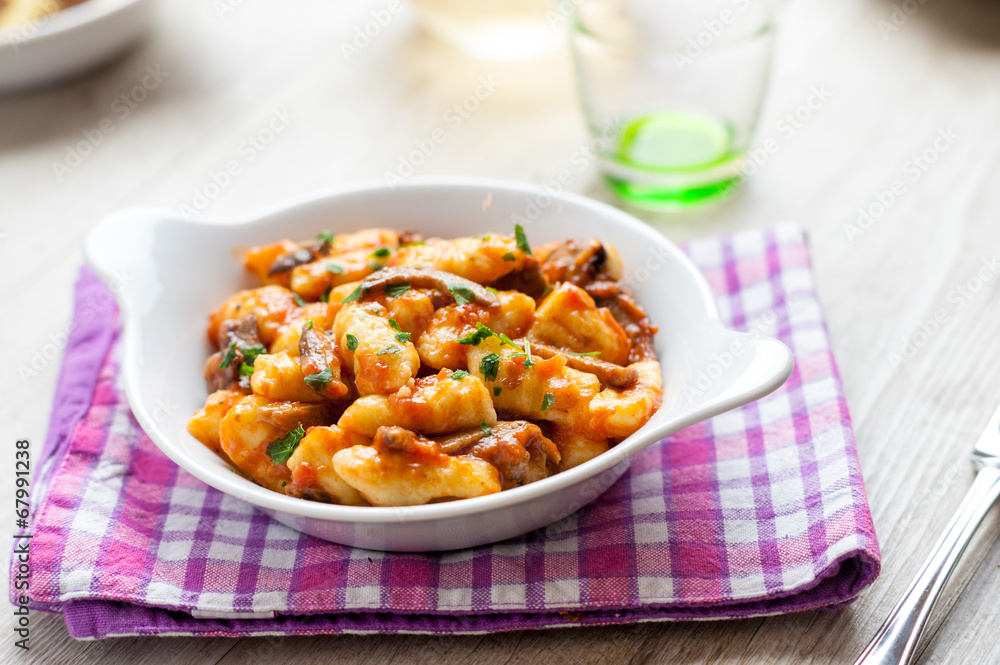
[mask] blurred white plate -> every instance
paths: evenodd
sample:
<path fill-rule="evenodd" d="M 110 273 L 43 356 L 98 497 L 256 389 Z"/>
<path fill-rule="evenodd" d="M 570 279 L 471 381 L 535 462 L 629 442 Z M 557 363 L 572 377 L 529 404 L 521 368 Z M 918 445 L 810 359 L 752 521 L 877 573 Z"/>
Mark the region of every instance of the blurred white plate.
<path fill-rule="evenodd" d="M 47 85 L 83 73 L 105 63 L 135 43 L 149 31 L 152 15 L 152 0 L 86 0 L 86 1 L 37 20 L 0 29 L 0 93 Z"/>

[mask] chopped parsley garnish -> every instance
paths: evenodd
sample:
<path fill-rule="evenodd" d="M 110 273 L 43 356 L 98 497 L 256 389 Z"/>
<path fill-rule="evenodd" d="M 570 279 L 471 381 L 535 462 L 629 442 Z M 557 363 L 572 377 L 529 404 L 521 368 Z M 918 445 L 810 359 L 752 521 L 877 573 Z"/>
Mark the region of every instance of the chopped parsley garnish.
<path fill-rule="evenodd" d="M 345 303 L 355 302 L 359 300 L 364 294 L 364 287 L 360 285 L 340 302 Z"/>
<path fill-rule="evenodd" d="M 385 294 L 390 297 L 397 298 L 406 292 L 410 290 L 411 286 L 408 282 L 401 282 L 399 283 L 387 285 L 384 290 Z"/>
<path fill-rule="evenodd" d="M 317 237 L 318 241 L 325 243 L 333 244 L 335 236 L 332 232 L 324 231 L 319 233 Z"/>
<path fill-rule="evenodd" d="M 269 443 L 266 448 L 266 453 L 275 464 L 283 464 L 287 462 L 299 444 L 305 433 L 304 428 L 300 425 L 295 429 L 290 431 L 285 435 Z"/>
<path fill-rule="evenodd" d="M 395 344 L 391 344 L 379 350 L 375 355 L 380 356 L 390 354 L 397 354 L 401 351 L 400 347 Z"/>
<path fill-rule="evenodd" d="M 466 370 L 455 370 L 450 376 L 451 379 L 456 380 L 461 380 L 470 375 Z"/>
<path fill-rule="evenodd" d="M 573 352 L 569 352 L 571 355 L 579 357 L 597 357 L 602 353 L 599 351 L 593 351 L 591 352 L 582 353 Z"/>
<path fill-rule="evenodd" d="M 346 334 L 346 345 L 349 351 L 356 351 L 359 342 L 357 337 L 351 334 Z"/>
<path fill-rule="evenodd" d="M 370 262 L 368 265 L 371 270 L 376 272 L 381 270 L 385 267 L 384 265 L 377 262 Z"/>
<path fill-rule="evenodd" d="M 230 365 L 235 357 L 235 354 L 237 346 L 237 342 L 233 341 L 229 346 L 226 353 L 223 358 L 219 366 L 219 369 L 227 369 Z"/>
<path fill-rule="evenodd" d="M 459 344 L 477 346 L 479 343 L 495 334 L 491 329 L 478 322 L 477 325 L 477 330 L 464 337 L 457 339 Z"/>
<path fill-rule="evenodd" d="M 311 374 L 304 377 L 305 383 L 311 388 L 317 391 L 321 391 L 331 382 L 333 377 L 332 372 L 332 368 L 329 367 L 320 372 Z"/>
<path fill-rule="evenodd" d="M 338 264 L 334 263 L 326 264 L 326 271 L 337 274 L 344 274 L 344 268 Z"/>
<path fill-rule="evenodd" d="M 301 307 L 305 306 L 307 304 L 305 300 L 303 300 L 299 294 L 295 293 L 293 293 L 293 298 L 297 305 Z"/>
<path fill-rule="evenodd" d="M 492 434 L 492 430 L 491 430 L 490 426 L 485 423 L 481 423 L 479 426 L 482 431 L 488 436 Z"/>
<path fill-rule="evenodd" d="M 525 339 L 524 346 L 524 350 L 525 360 L 523 365 L 526 369 L 536 364 L 532 357 L 530 344 L 529 340 Z"/>
<path fill-rule="evenodd" d="M 555 403 L 556 399 L 554 395 L 550 393 L 546 393 L 543 398 L 541 409 L 542 412 L 546 411 Z"/>
<path fill-rule="evenodd" d="M 554 285 L 550 284 L 548 285 L 547 285 L 539 299 L 541 299 L 545 297 L 551 293 L 554 289 Z"/>
<path fill-rule="evenodd" d="M 244 357 L 244 363 L 252 367 L 258 355 L 267 354 L 267 349 L 261 344 L 257 344 L 240 348 Z"/>
<path fill-rule="evenodd" d="M 384 247 L 376 250 L 371 254 L 372 257 L 377 258 L 383 258 L 390 257 L 391 253 L 390 249 Z"/>
<path fill-rule="evenodd" d="M 402 343 L 408 342 L 410 341 L 411 333 L 405 332 L 400 332 L 395 335 L 396 340 Z"/>
<path fill-rule="evenodd" d="M 254 372 L 254 367 L 251 365 L 241 364 L 239 368 L 239 373 L 243 376 L 252 376 Z"/>
<path fill-rule="evenodd" d="M 523 228 L 520 224 L 515 224 L 515 235 L 517 247 L 525 253 L 530 255 L 532 252 Z"/>
<path fill-rule="evenodd" d="M 500 386 L 494 386 L 493 389 L 493 394 L 494 396 L 498 396 L 500 395 L 502 391 L 502 387 Z"/>
<path fill-rule="evenodd" d="M 332 290 L 332 285 L 329 285 L 320 297 L 320 301 L 325 303 L 329 303 L 329 296 Z"/>
<path fill-rule="evenodd" d="M 497 379 L 499 367 L 500 357 L 496 352 L 483 357 L 480 363 L 479 370 L 486 380 L 490 381 L 494 381 Z"/>
<path fill-rule="evenodd" d="M 507 252 L 501 257 L 505 261 L 516 261 L 516 257 L 511 252 Z"/>
<path fill-rule="evenodd" d="M 388 321 L 389 324 L 392 329 L 398 331 L 402 331 L 402 330 L 398 323 L 394 318 L 390 318 Z"/>
<path fill-rule="evenodd" d="M 460 285 L 450 285 L 448 288 L 458 305 L 464 305 L 474 301 L 475 299 L 475 294 L 470 288 Z"/>
<path fill-rule="evenodd" d="M 306 329 L 313 329 L 314 325 L 314 321 L 310 320 L 308 321 L 307 321 L 304 327 Z"/>

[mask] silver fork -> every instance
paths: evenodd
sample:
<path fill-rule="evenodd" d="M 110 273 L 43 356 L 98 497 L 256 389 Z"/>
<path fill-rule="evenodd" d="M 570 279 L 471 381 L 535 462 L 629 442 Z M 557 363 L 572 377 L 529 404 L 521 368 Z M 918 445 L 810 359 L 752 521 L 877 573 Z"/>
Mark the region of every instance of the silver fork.
<path fill-rule="evenodd" d="M 958 511 L 951 520 L 918 574 L 854 665 L 904 665 L 909 662 L 925 624 L 941 591 L 975 531 L 1000 493 L 1000 409 L 999 407 L 973 450 L 972 458 L 978 469 L 977 475 Z"/>

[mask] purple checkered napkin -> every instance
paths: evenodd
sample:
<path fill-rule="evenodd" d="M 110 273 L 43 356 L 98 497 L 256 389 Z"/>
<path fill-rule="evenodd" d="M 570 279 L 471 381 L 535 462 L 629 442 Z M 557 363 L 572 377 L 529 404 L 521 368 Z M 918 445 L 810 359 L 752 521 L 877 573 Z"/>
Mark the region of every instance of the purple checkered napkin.
<path fill-rule="evenodd" d="M 350 548 L 309 537 L 272 520 L 249 505 L 213 489 L 178 468 L 150 442 L 131 415 L 118 379 L 118 320 L 109 292 L 85 269 L 77 286 L 76 314 L 58 386 L 49 435 L 38 461 L 43 464 L 33 486 L 31 604 L 34 609 L 63 613 L 71 636 L 87 638 L 142 634 L 227 635 L 345 633 L 465 633 L 662 620 L 747 617 L 816 608 L 837 609 L 849 603 L 879 574 L 880 556 L 856 456 L 848 412 L 813 283 L 804 235 L 797 227 L 783 226 L 692 242 L 685 248 L 713 287 L 724 319 L 733 327 L 780 338 L 795 352 L 796 369 L 784 387 L 766 398 L 684 430 L 636 455 L 629 472 L 593 504 L 549 527 L 515 539 L 474 549 L 436 554 L 385 553 Z"/>

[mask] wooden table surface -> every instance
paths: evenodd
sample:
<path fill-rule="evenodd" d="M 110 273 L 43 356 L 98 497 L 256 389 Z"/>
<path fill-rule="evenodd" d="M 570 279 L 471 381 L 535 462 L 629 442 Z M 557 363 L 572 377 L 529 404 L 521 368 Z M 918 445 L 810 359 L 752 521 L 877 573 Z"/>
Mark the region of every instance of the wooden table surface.
<path fill-rule="evenodd" d="M 987 1 L 796 0 L 786 7 L 772 82 L 755 143 L 775 145 L 740 195 L 720 207 L 682 217 L 638 214 L 675 240 L 793 220 L 809 229 L 819 287 L 852 414 L 884 565 L 882 577 L 849 609 L 748 620 L 552 630 L 470 637 L 150 638 L 78 642 L 69 638 L 60 617 L 32 613 L 31 652 L 15 649 L 10 610 L 0 622 L 0 662 L 74 663 L 391 663 L 851 663 L 907 585 L 964 495 L 974 475 L 967 454 L 1000 398 L 1000 132 L 1000 7 Z M 0 268 L 4 319 L 0 347 L 8 349 L 1 414 L 6 460 L 13 460 L 14 440 L 29 437 L 37 451 L 44 439 L 59 362 L 40 355 L 68 329 L 72 285 L 81 261 L 80 243 L 91 224 L 113 210 L 129 205 L 192 206 L 205 215 L 242 215 L 330 185 L 385 176 L 415 144 L 440 126 L 447 135 L 417 174 L 467 174 L 545 183 L 569 168 L 571 190 L 611 201 L 592 164 L 581 169 L 571 157 L 587 140 L 565 52 L 530 64 L 496 64 L 467 58 L 422 33 L 409 5 L 348 63 L 340 48 L 385 0 L 264 2 L 175 0 L 160 4 L 156 34 L 118 63 L 62 87 L 0 99 Z M 957 571 L 921 643 L 920 663 L 1000 663 L 996 625 L 1000 603 L 1000 518 L 991 513 Z M 474 92 L 482 77 L 495 82 L 495 90 L 458 127 L 444 119 L 448 109 Z M 121 97 L 140 85 L 151 67 L 161 79 L 125 115 Z M 260 152 L 244 148 L 277 114 L 288 120 Z M 233 159 L 241 171 L 209 201 L 204 188 Z M 888 196 L 897 180 L 894 199 L 878 217 L 859 224 L 859 211 Z M 83 140 L 93 145 L 80 163 L 67 164 L 69 152 Z M 13 504 L 12 474 L 0 484 L 0 504 Z M 12 510 L 4 510 L 4 533 L 14 533 Z"/>

